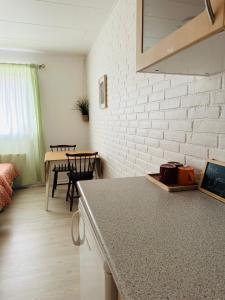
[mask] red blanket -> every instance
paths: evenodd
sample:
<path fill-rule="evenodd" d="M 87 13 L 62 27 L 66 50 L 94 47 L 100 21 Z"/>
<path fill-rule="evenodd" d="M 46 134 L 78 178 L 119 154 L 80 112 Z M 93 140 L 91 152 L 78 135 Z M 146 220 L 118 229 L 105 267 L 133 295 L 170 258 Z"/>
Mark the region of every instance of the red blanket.
<path fill-rule="evenodd" d="M 12 190 L 12 184 L 13 180 L 17 177 L 17 173 L 13 164 L 7 163 L 0 163 L 0 207 L 4 207 L 5 206 L 11 202 Z"/>

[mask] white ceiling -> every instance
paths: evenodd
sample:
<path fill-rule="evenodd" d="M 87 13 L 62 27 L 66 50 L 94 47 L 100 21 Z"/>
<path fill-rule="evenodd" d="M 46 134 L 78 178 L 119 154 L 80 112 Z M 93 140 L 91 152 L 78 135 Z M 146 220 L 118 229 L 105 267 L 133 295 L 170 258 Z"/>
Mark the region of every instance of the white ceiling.
<path fill-rule="evenodd" d="M 0 48 L 15 49 L 22 49 L 54 52 L 77 53 L 87 53 L 105 22 L 116 0 L 0 0 Z"/>

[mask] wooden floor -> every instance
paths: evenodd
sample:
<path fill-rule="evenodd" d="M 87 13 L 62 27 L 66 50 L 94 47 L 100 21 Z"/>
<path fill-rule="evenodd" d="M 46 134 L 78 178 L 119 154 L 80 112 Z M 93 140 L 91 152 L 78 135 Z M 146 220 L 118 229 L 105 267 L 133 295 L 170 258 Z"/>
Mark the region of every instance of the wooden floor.
<path fill-rule="evenodd" d="M 79 257 L 78 249 L 72 245 L 70 234 L 71 214 L 69 211 L 69 206 L 65 201 L 65 190 L 60 186 L 61 190 L 56 192 L 56 198 L 50 201 L 50 212 L 44 211 L 45 189 L 42 187 L 20 190 L 14 193 L 13 202 L 3 213 L 0 213 L 0 300 L 67 300 L 79 300 Z"/>

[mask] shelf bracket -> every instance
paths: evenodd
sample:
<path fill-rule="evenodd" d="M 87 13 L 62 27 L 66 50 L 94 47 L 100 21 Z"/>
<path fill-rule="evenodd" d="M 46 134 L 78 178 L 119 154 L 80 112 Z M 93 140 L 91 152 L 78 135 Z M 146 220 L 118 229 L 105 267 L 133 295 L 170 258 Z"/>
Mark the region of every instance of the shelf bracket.
<path fill-rule="evenodd" d="M 211 0 L 205 0 L 205 4 L 207 12 L 208 12 L 209 18 L 212 24 L 212 26 L 215 22 L 215 14 L 212 7 Z"/>

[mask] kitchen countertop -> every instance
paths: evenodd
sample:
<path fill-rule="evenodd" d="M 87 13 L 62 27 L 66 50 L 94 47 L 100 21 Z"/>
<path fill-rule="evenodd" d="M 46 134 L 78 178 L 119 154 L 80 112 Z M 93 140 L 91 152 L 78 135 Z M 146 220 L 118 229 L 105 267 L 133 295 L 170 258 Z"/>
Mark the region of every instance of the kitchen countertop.
<path fill-rule="evenodd" d="M 109 179 L 79 182 L 79 188 L 83 197 L 82 201 L 88 213 L 102 247 L 115 281 L 124 300 L 173 299 L 179 300 L 184 299 L 190 300 L 211 299 L 225 299 L 225 205 L 198 191 L 193 191 L 174 193 L 169 193 L 156 186 L 144 177 Z"/>

